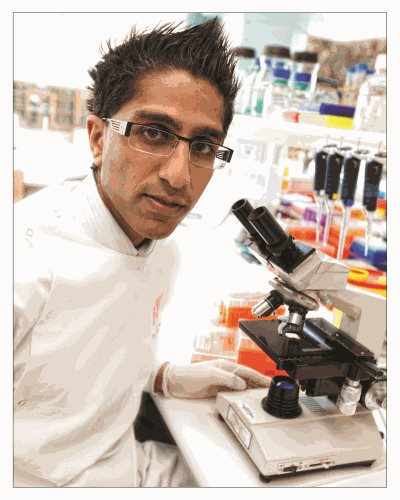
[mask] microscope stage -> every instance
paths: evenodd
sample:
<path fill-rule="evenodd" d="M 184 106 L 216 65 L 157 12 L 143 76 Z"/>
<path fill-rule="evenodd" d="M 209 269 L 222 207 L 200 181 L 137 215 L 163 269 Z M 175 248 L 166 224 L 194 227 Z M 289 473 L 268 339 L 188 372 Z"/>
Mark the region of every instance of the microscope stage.
<path fill-rule="evenodd" d="M 268 391 L 262 388 L 236 392 L 221 392 L 217 394 L 216 406 L 218 412 L 259 469 L 262 478 L 267 480 L 275 476 L 329 468 L 354 464 L 370 464 L 381 456 L 383 442 L 371 412 L 358 404 L 356 415 L 347 416 L 340 413 L 335 404 L 326 397 L 310 397 L 300 395 L 299 401 L 302 411 L 299 416 L 291 419 L 283 419 L 272 416 L 263 409 L 261 403 Z"/>

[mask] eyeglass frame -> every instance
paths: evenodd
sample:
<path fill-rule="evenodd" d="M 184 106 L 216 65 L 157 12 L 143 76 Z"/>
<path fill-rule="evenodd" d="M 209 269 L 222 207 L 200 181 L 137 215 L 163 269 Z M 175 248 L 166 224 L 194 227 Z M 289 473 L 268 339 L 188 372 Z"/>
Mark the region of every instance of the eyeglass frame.
<path fill-rule="evenodd" d="M 141 123 L 121 120 L 105 117 L 101 119 L 106 122 L 111 124 L 111 128 L 116 132 L 122 136 L 129 137 L 133 125 L 139 125 L 143 126 L 162 132 L 167 133 L 177 138 L 178 140 L 171 151 L 171 153 L 167 155 L 160 155 L 141 150 L 136 150 L 142 152 L 146 154 L 151 154 L 155 156 L 163 156 L 168 157 L 172 155 L 175 150 L 179 140 L 190 143 L 189 152 L 193 142 L 199 142 L 213 145 L 222 147 L 229 151 L 229 155 L 225 162 L 224 166 L 219 168 L 220 169 L 224 168 L 225 164 L 230 162 L 234 152 L 232 149 L 227 147 L 222 144 L 212 143 L 214 142 L 188 138 L 172 132 L 148 125 Z M 201 165 L 194 164 L 203 168 L 208 168 Z M 209 169 L 212 170 L 219 170 L 217 169 Z M 130 148 L 133 149 L 137 148 Z"/>

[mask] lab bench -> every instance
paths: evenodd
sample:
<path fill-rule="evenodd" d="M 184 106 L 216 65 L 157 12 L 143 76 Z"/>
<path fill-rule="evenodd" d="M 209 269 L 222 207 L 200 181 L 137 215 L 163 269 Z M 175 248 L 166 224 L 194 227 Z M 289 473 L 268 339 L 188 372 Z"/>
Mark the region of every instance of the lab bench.
<path fill-rule="evenodd" d="M 240 445 L 225 422 L 220 419 L 216 410 L 215 399 L 198 400 L 170 399 L 157 394 L 153 399 L 169 431 L 180 450 L 182 456 L 195 477 L 199 487 L 382 487 L 386 487 L 386 446 L 383 447 L 382 457 L 370 466 L 352 466 L 317 472 L 310 472 L 273 479 L 269 482 L 264 482 L 260 479 L 258 470 L 250 458 Z M 376 411 L 374 415 L 379 429 L 385 434 L 384 413 Z"/>

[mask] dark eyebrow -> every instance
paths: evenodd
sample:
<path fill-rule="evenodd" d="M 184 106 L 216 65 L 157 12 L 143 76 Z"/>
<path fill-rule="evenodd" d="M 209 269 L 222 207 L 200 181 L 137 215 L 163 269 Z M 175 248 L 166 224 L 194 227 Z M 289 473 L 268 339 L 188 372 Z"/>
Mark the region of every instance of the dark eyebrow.
<path fill-rule="evenodd" d="M 140 117 L 140 119 L 152 121 L 161 123 L 172 127 L 179 131 L 180 127 L 176 121 L 167 115 L 159 113 L 150 112 L 144 111 L 139 111 L 134 113 L 133 121 L 134 120 Z"/>
<path fill-rule="evenodd" d="M 137 118 L 151 121 L 152 122 L 156 122 L 170 126 L 180 133 L 181 127 L 174 119 L 167 115 L 160 113 L 151 112 L 145 111 L 139 111 L 134 114 L 133 120 L 137 119 Z M 201 136 L 209 136 L 215 138 L 220 141 L 222 141 L 224 136 L 222 132 L 210 127 L 199 127 L 194 130 L 193 134 L 193 138 Z"/>

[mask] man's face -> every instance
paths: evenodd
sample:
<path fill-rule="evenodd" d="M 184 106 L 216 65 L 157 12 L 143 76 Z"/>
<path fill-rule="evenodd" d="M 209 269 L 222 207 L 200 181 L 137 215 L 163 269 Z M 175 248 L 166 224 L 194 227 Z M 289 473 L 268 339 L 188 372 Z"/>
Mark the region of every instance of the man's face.
<path fill-rule="evenodd" d="M 99 182 L 101 194 L 108 208 L 135 245 L 139 245 L 145 238 L 160 239 L 169 236 L 184 217 L 194 206 L 205 189 L 213 174 L 213 170 L 192 164 L 189 160 L 189 143 L 180 140 L 171 156 L 160 156 L 149 154 L 128 147 L 128 139 L 115 132 L 108 126 L 103 137 Z M 198 78 L 183 70 L 167 70 L 147 73 L 138 81 L 135 97 L 125 104 L 112 118 L 149 125 L 189 138 L 195 138 L 216 143 L 222 143 L 224 106 L 223 98 L 215 86 L 204 79 Z"/>

